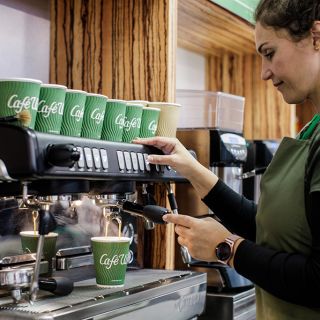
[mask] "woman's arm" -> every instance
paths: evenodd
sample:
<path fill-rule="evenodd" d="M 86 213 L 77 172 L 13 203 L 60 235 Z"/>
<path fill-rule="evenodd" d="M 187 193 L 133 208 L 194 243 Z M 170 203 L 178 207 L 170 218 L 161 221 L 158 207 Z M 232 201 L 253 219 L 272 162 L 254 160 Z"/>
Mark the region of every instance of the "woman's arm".
<path fill-rule="evenodd" d="M 203 199 L 203 201 L 215 214 L 221 221 L 226 228 L 235 233 L 251 241 L 255 241 L 256 237 L 256 224 L 255 219 L 257 208 L 256 204 L 252 201 L 237 193 L 225 184 L 223 181 L 219 180 L 216 184 Z"/>
<path fill-rule="evenodd" d="M 141 138 L 133 140 L 133 143 L 153 146 L 161 150 L 165 155 L 149 155 L 148 160 L 151 164 L 168 165 L 178 172 L 187 179 L 189 180 L 201 198 L 207 195 L 210 190 L 214 187 L 218 180 L 218 177 L 212 172 L 200 164 L 180 142 L 180 141 L 174 138 L 158 137 L 150 138 L 143 139 Z"/>

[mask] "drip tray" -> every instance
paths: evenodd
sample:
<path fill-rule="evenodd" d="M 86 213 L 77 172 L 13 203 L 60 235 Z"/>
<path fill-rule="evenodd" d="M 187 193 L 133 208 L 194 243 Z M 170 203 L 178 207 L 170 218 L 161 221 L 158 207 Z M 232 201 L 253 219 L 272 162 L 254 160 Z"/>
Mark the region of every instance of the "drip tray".
<path fill-rule="evenodd" d="M 195 318 L 203 312 L 206 298 L 206 274 L 187 271 L 174 271 L 142 269 L 140 270 L 128 271 L 126 275 L 125 286 L 121 288 L 106 289 L 97 287 L 94 279 L 75 282 L 73 291 L 69 296 L 59 297 L 43 291 L 39 291 L 38 300 L 32 305 L 28 303 L 16 305 L 12 304 L 11 297 L 0 298 L 0 320 L 21 319 L 63 319 L 67 320 L 92 319 L 96 320 L 109 319 L 123 320 L 128 319 L 166 319 L 185 320 Z"/>

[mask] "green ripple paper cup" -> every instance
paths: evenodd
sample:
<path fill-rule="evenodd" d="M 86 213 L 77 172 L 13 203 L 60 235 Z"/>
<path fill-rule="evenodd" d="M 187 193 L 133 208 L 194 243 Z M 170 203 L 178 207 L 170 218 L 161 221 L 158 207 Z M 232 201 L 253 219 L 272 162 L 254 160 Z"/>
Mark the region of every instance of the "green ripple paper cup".
<path fill-rule="evenodd" d="M 69 136 L 80 137 L 82 127 L 86 97 L 87 93 L 85 91 L 68 89 L 66 92 L 65 102 L 64 109 L 62 124 L 60 134 L 62 135 Z"/>
<path fill-rule="evenodd" d="M 139 137 L 141 122 L 142 113 L 143 109 L 143 105 L 139 104 L 135 104 L 127 103 L 126 111 L 122 141 L 125 142 L 130 143 L 134 138 Z"/>
<path fill-rule="evenodd" d="M 43 84 L 41 86 L 39 98 L 39 103 L 36 121 L 35 130 L 42 132 L 56 134 L 60 134 L 64 109 L 64 105 L 67 87 L 61 85 L 51 84 Z"/>
<path fill-rule="evenodd" d="M 152 102 L 148 103 L 148 107 L 151 107 L 158 108 L 161 110 L 156 133 L 157 136 L 172 137 L 176 137 L 176 134 L 179 118 L 181 106 L 180 104 L 165 102 Z"/>
<path fill-rule="evenodd" d="M 101 137 L 102 130 L 108 97 L 104 96 L 104 95 L 88 93 L 87 95 L 84 112 L 84 117 L 82 127 L 81 136 L 84 137 L 94 139 L 100 139 Z"/>
<path fill-rule="evenodd" d="M 124 126 L 124 122 L 126 110 L 126 102 L 122 100 L 112 99 L 108 99 L 107 103 L 101 138 L 103 140 L 113 141 L 117 142 L 121 142 L 123 133 Z"/>
<path fill-rule="evenodd" d="M 158 108 L 150 108 L 152 107 L 145 108 L 144 106 L 143 110 L 141 122 L 139 137 L 144 138 L 154 137 L 156 132 L 159 118 L 160 114 L 160 109 Z"/>
<path fill-rule="evenodd" d="M 28 253 L 36 253 L 37 251 L 37 246 L 39 237 L 38 232 L 30 231 L 21 231 L 20 234 L 21 241 L 23 252 Z M 46 235 L 45 236 L 43 250 L 43 255 L 46 260 L 50 263 L 51 263 L 52 258 L 55 257 L 56 253 L 56 245 L 58 234 L 53 232 L 52 232 Z"/>
<path fill-rule="evenodd" d="M 127 265 L 131 259 L 131 253 L 129 252 L 130 238 L 124 237 L 92 237 L 91 240 L 92 252 L 93 250 L 94 263 L 96 274 L 96 282 L 98 287 L 122 287 L 124 284 Z"/>
<path fill-rule="evenodd" d="M 6 79 L 0 79 L 0 117 L 12 116 L 18 114 L 24 110 L 29 110 L 31 117 L 31 123 L 27 126 L 34 130 L 38 107 L 38 106 L 41 81 L 39 80 L 22 78 L 10 78 Z"/>

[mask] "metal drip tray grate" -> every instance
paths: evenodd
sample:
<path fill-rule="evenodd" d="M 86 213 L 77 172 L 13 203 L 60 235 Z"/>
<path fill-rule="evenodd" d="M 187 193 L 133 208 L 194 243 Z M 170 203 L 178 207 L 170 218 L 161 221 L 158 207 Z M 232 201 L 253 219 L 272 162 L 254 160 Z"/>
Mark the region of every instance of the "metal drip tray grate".
<path fill-rule="evenodd" d="M 164 312 L 170 312 L 170 319 L 190 319 L 200 314 L 204 308 L 206 293 L 206 276 L 203 274 L 185 271 L 145 270 L 127 271 L 125 286 L 122 288 L 117 288 L 109 289 L 97 287 L 94 279 L 76 282 L 74 290 L 69 296 L 59 297 L 43 292 L 39 292 L 39 299 L 32 305 L 27 303 L 16 305 L 10 304 L 13 301 L 8 297 L 0 299 L 0 319 L 78 319 L 127 319 L 128 313 L 139 316 L 140 312 L 145 316 L 151 311 L 153 320 L 158 319 L 155 313 L 158 308 L 159 319 L 163 319 Z"/>

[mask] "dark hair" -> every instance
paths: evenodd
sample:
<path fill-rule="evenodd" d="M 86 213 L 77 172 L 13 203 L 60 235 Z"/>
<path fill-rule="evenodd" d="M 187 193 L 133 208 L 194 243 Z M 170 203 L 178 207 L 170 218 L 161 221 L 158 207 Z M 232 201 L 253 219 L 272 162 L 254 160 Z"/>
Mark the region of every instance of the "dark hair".
<path fill-rule="evenodd" d="M 320 0 L 261 0 L 258 5 L 255 12 L 255 21 L 260 22 L 263 26 L 272 27 L 276 30 L 281 29 L 286 29 L 291 37 L 295 40 L 298 41 L 308 36 L 309 32 L 313 25 L 314 21 L 320 20 Z"/>

